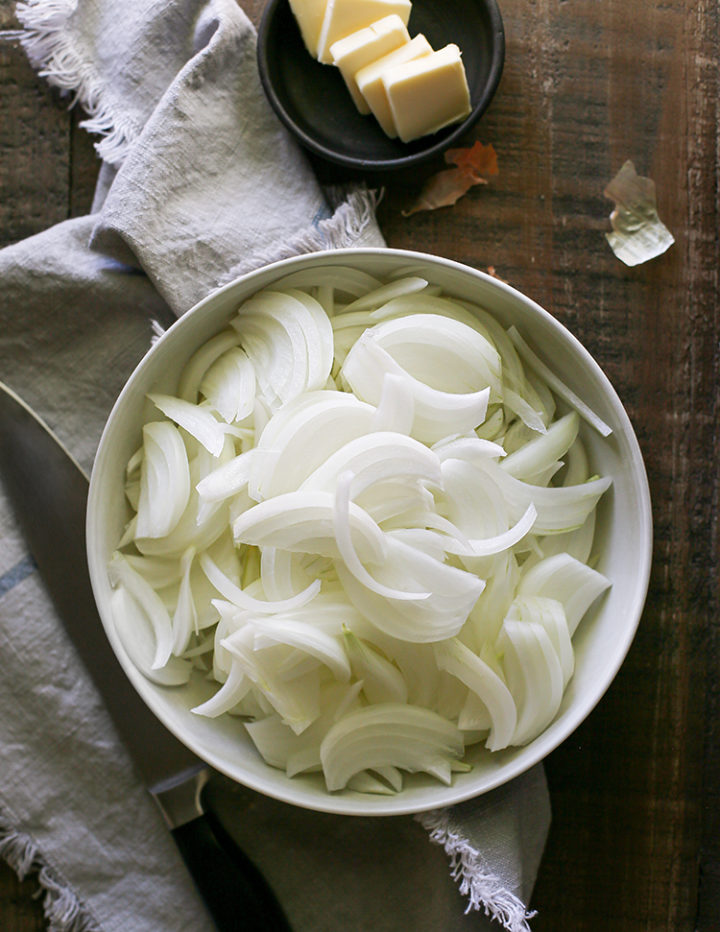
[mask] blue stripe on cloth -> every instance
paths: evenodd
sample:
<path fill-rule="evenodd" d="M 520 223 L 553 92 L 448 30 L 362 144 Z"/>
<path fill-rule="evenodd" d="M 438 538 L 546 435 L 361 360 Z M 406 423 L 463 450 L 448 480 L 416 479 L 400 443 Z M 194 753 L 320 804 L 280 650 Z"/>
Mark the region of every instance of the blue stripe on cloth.
<path fill-rule="evenodd" d="M 0 576 L 0 598 L 15 586 L 20 583 L 33 573 L 37 569 L 37 565 L 32 556 L 28 554 L 10 569 Z"/>

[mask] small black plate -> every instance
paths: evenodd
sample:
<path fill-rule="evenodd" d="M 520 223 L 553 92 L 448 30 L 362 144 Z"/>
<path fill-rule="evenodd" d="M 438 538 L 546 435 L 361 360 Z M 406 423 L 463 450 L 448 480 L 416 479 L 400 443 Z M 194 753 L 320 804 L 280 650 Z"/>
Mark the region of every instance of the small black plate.
<path fill-rule="evenodd" d="M 505 46 L 503 22 L 496 0 L 413 0 L 408 27 L 411 37 L 423 33 L 433 48 L 438 49 L 452 41 L 460 47 L 467 76 L 473 110 L 463 122 L 409 143 L 387 137 L 372 116 L 363 116 L 357 111 L 339 72 L 334 66 L 320 64 L 307 52 L 287 0 L 269 0 L 258 30 L 258 63 L 261 80 L 268 99 L 282 122 L 308 150 L 333 163 L 365 171 L 383 171 L 406 168 L 434 157 L 450 146 L 477 121 L 489 105 L 499 82 L 504 62 Z"/>

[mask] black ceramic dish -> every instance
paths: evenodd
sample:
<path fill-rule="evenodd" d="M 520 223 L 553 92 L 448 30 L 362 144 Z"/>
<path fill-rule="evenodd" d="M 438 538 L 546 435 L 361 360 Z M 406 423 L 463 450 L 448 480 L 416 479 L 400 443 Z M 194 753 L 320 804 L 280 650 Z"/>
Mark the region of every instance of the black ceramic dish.
<path fill-rule="evenodd" d="M 287 0 L 269 0 L 261 21 L 258 34 L 258 63 L 261 80 L 269 101 L 282 122 L 308 150 L 329 161 L 355 170 L 378 171 L 404 169 L 435 157 L 457 141 L 481 116 L 490 103 L 499 82 L 504 62 L 505 46 L 503 22 L 496 0 L 413 0 L 408 28 L 411 36 L 423 33 L 435 49 L 454 41 L 461 49 L 471 95 L 472 113 L 462 122 L 407 144 L 387 137 L 372 116 L 361 116 L 356 109 L 339 72 L 334 66 L 320 64 L 307 52 Z"/>

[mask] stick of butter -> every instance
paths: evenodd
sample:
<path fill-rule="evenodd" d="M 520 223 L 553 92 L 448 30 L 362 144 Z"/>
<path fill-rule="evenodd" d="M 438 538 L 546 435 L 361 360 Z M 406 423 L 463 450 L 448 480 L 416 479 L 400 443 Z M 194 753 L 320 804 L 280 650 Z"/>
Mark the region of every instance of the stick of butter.
<path fill-rule="evenodd" d="M 421 136 L 433 133 L 448 125 L 459 121 L 471 112 L 469 89 L 460 51 L 457 45 L 451 44 L 430 54 L 393 67 L 384 72 L 382 79 L 388 98 L 397 134 L 403 142 L 408 142 Z"/>
<path fill-rule="evenodd" d="M 392 51 L 409 43 L 410 38 L 405 22 L 396 14 L 392 14 L 333 43 L 329 48 L 334 63 L 340 71 L 355 104 L 361 114 L 370 114 L 370 108 L 356 82 L 356 74 L 360 69 Z"/>
<path fill-rule="evenodd" d="M 333 63 L 330 48 L 335 42 L 389 15 L 397 14 L 406 27 L 410 16 L 411 4 L 410 0 L 327 0 L 323 21 L 318 40 L 316 54 L 318 60 L 327 64 Z"/>
<path fill-rule="evenodd" d="M 384 73 L 390 68 L 429 54 L 433 51 L 430 44 L 423 34 L 419 34 L 405 44 L 360 69 L 355 76 L 355 83 L 366 104 L 366 110 L 360 112 L 372 112 L 384 132 L 391 138 L 397 137 L 397 132 L 382 78 Z"/>
<path fill-rule="evenodd" d="M 291 10 L 297 22 L 304 43 L 308 51 L 314 58 L 317 54 L 317 49 L 328 0 L 289 0 Z"/>

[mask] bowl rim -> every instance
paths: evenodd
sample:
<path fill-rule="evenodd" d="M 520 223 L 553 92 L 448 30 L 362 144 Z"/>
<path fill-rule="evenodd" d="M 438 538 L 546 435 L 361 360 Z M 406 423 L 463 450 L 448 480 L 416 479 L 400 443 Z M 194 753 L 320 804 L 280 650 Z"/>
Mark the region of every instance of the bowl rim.
<path fill-rule="evenodd" d="M 497 0 L 476 0 L 484 5 L 489 15 L 492 39 L 492 52 L 488 77 L 481 96 L 466 119 L 429 146 L 406 156 L 385 159 L 359 158 L 343 155 L 318 141 L 314 136 L 301 128 L 288 112 L 272 80 L 268 63 L 268 33 L 279 6 L 289 0 L 269 0 L 263 12 L 258 29 L 256 55 L 261 84 L 274 111 L 283 124 L 308 151 L 331 163 L 355 170 L 372 172 L 397 171 L 424 163 L 440 155 L 454 144 L 478 122 L 489 106 L 496 92 L 503 72 L 506 50 L 505 32 L 502 14 Z"/>
<path fill-rule="evenodd" d="M 517 756 L 486 778 L 481 786 L 433 786 L 432 801 L 419 804 L 408 799 L 400 793 L 393 797 L 379 797 L 367 802 L 350 795 L 329 794 L 309 800 L 300 785 L 289 780 L 288 793 L 247 775 L 241 779 L 216 760 L 212 760 L 154 707 L 151 696 L 158 687 L 148 681 L 122 656 L 118 657 L 130 680 L 150 709 L 177 738 L 211 766 L 232 780 L 269 797 L 310 810 L 342 815 L 378 816 L 415 814 L 476 798 L 502 786 L 531 769 L 564 742 L 590 714 L 611 685 L 626 657 L 639 626 L 649 587 L 653 547 L 653 524 L 649 484 L 640 446 L 628 415 L 616 391 L 600 366 L 568 328 L 532 299 L 508 283 L 463 263 L 419 251 L 384 247 L 350 247 L 320 251 L 282 259 L 242 275 L 215 289 L 174 322 L 153 344 L 127 380 L 106 420 L 91 473 L 86 518 L 87 556 L 91 582 L 101 620 L 114 650 L 116 644 L 106 610 L 99 597 L 107 576 L 107 566 L 101 558 L 98 542 L 102 504 L 101 473 L 117 414 L 135 384 L 191 315 L 196 316 L 233 290 L 266 278 L 271 281 L 304 265 L 329 261 L 333 264 L 350 263 L 355 257 L 385 258 L 406 263 L 426 263 L 482 280 L 539 316 L 585 363 L 599 382 L 632 454 L 630 466 L 633 490 L 637 493 L 638 531 L 642 546 L 633 569 L 635 581 L 632 600 L 626 606 L 626 623 L 614 649 L 615 659 L 577 706 L 566 713 L 562 729 L 554 728 L 552 724 Z"/>

